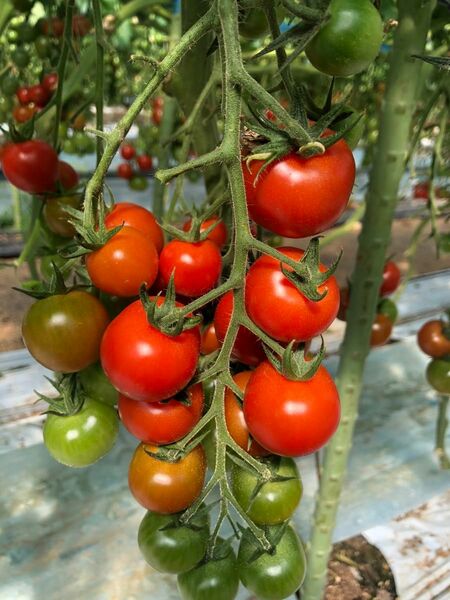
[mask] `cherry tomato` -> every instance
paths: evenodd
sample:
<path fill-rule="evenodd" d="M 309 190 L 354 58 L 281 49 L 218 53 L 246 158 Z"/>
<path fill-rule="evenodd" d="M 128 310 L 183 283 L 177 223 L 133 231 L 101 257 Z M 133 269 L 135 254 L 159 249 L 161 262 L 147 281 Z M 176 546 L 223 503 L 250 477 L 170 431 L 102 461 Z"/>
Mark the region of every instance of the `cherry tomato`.
<path fill-rule="evenodd" d="M 201 338 L 201 354 L 206 355 L 216 351 L 221 347 L 216 336 L 214 324 L 211 323 L 203 330 Z"/>
<path fill-rule="evenodd" d="M 370 345 L 373 347 L 384 345 L 390 339 L 392 332 L 393 324 L 389 317 L 383 314 L 377 314 L 373 323 L 372 328 L 370 340 Z"/>
<path fill-rule="evenodd" d="M 34 103 L 39 108 L 45 107 L 49 100 L 51 95 L 47 89 L 41 84 L 37 84 L 29 87 L 29 95 L 30 101 Z"/>
<path fill-rule="evenodd" d="M 140 525 L 138 535 L 138 544 L 142 554 L 149 565 L 160 572 L 177 574 L 192 569 L 204 556 L 206 552 L 209 534 L 208 520 L 207 515 L 197 513 L 189 524 L 185 525 L 180 524 L 177 519 L 170 515 L 162 515 L 148 511 Z"/>
<path fill-rule="evenodd" d="M 6 96 L 12 96 L 17 93 L 19 86 L 19 82 L 18 78 L 13 75 L 6 75 L 1 82 L 1 89 Z"/>
<path fill-rule="evenodd" d="M 265 354 L 261 342 L 253 333 L 241 326 L 239 329 L 233 348 L 232 354 L 234 358 L 247 365 L 251 366 L 255 366 L 265 359 Z M 214 319 L 214 324 L 218 340 L 222 344 L 225 338 L 232 315 L 234 303 L 234 297 L 231 290 L 222 296 L 216 308 Z"/>
<path fill-rule="evenodd" d="M 63 36 L 64 30 L 64 21 L 58 17 L 54 17 L 47 19 L 43 19 L 41 23 L 41 27 L 42 33 L 46 36 L 52 36 L 58 38 Z"/>
<path fill-rule="evenodd" d="M 20 86 L 16 92 L 16 95 L 18 99 L 20 104 L 25 106 L 29 104 L 31 102 L 30 95 L 30 88 L 26 86 L 22 86 L 21 88 Z"/>
<path fill-rule="evenodd" d="M 148 181 L 146 177 L 134 175 L 133 176 L 129 181 L 129 186 L 132 190 L 137 191 L 145 191 L 148 187 Z"/>
<path fill-rule="evenodd" d="M 149 324 L 146 313 L 140 301 L 135 301 L 122 311 L 110 324 L 104 334 L 101 347 L 101 360 L 104 371 L 116 389 L 133 399 L 149 402 L 154 402 L 173 397 L 188 384 L 195 372 L 199 356 L 200 340 L 200 332 L 198 327 L 191 328 L 176 336 L 168 336 Z M 163 302 L 163 297 L 153 298 L 159 304 Z"/>
<path fill-rule="evenodd" d="M 229 388 L 226 388 L 224 399 L 224 404 L 225 418 L 228 431 L 230 435 L 239 446 L 255 457 L 264 456 L 269 453 L 259 445 L 256 441 L 251 439 L 245 420 L 240 400 L 236 396 Z M 243 371 L 233 376 L 233 380 L 244 393 L 247 385 L 253 371 Z"/>
<path fill-rule="evenodd" d="M 14 64 L 20 69 L 24 69 L 29 66 L 30 60 L 30 54 L 22 47 L 17 47 L 11 54 L 11 58 Z"/>
<path fill-rule="evenodd" d="M 43 215 L 46 223 L 50 231 L 62 237 L 68 238 L 72 238 L 76 232 L 75 228 L 70 221 L 72 217 L 65 209 L 66 207 L 79 208 L 81 203 L 81 199 L 80 195 L 72 194 L 74 195 L 55 196 L 51 196 L 46 199 L 43 211 Z"/>
<path fill-rule="evenodd" d="M 155 125 L 159 126 L 162 120 L 163 116 L 163 108 L 158 107 L 154 107 L 152 111 L 152 115 L 151 117 L 152 121 Z"/>
<path fill-rule="evenodd" d="M 127 143 L 123 143 L 120 149 L 120 153 L 123 159 L 128 160 L 130 160 L 134 158 L 136 153 L 135 149 L 132 145 Z"/>
<path fill-rule="evenodd" d="M 41 84 L 48 90 L 48 92 L 54 93 L 53 92 L 57 90 L 58 80 L 58 76 L 56 72 L 52 72 L 47 74 L 43 77 Z"/>
<path fill-rule="evenodd" d="M 156 452 L 158 447 L 139 444 L 135 451 L 129 467 L 128 480 L 130 490 L 137 501 L 148 510 L 163 514 L 171 514 L 182 511 L 191 505 L 199 496 L 203 487 L 206 471 L 206 460 L 203 448 L 199 445 L 177 462 L 170 462 L 161 460 L 148 455 L 145 450 Z"/>
<path fill-rule="evenodd" d="M 109 294 L 121 297 L 129 297 L 138 295 L 140 288 L 144 282 L 149 288 L 155 280 L 158 272 L 158 254 L 152 241 L 142 232 L 132 227 L 125 226 L 107 241 L 105 245 L 86 256 L 86 268 L 93 284 L 99 289 Z"/>
<path fill-rule="evenodd" d="M 196 424 L 200 420 L 204 403 L 203 389 L 200 383 L 188 388 L 187 397 L 189 406 L 176 398 L 159 402 L 145 402 L 134 400 L 123 395 L 119 395 L 119 412 L 122 422 L 130 433 L 144 443 L 158 445 L 170 444 L 184 437 Z"/>
<path fill-rule="evenodd" d="M 134 173 L 132 166 L 128 163 L 120 163 L 117 168 L 117 172 L 118 176 L 124 179 L 129 180 L 133 177 Z"/>
<path fill-rule="evenodd" d="M 161 96 L 156 96 L 152 101 L 152 107 L 153 109 L 158 108 L 163 108 L 164 106 L 164 98 Z"/>
<path fill-rule="evenodd" d="M 145 154 L 144 154 L 137 156 L 137 162 L 140 170 L 146 172 L 151 170 L 152 168 L 153 163 L 152 159 L 149 155 Z"/>
<path fill-rule="evenodd" d="M 276 525 L 289 519 L 296 509 L 302 497 L 303 489 L 299 473 L 296 464 L 291 458 L 281 457 L 275 457 L 264 460 L 272 468 L 274 480 L 263 484 L 255 495 L 255 491 L 259 484 L 257 475 L 236 465 L 233 466 L 231 481 L 232 490 L 238 502 L 252 520 L 259 525 Z M 285 477 L 290 479 L 276 481 L 275 477 Z"/>
<path fill-rule="evenodd" d="M 38 110 L 32 105 L 24 106 L 18 105 L 13 110 L 13 117 L 16 122 L 20 123 L 24 123 L 30 120 L 36 112 Z"/>
<path fill-rule="evenodd" d="M 58 156 L 52 147 L 45 142 L 38 140 L 31 140 L 31 141 L 9 144 L 4 151 L 2 161 L 3 173 L 10 183 L 21 190 L 33 194 L 40 194 L 54 190 L 55 183 L 58 173 Z"/>
<path fill-rule="evenodd" d="M 392 323 L 395 323 L 398 317 L 398 310 L 396 305 L 391 299 L 387 298 L 382 298 L 379 302 L 377 308 L 377 314 L 382 314 L 389 318 Z"/>
<path fill-rule="evenodd" d="M 262 446 L 271 452 L 284 456 L 302 456 L 316 451 L 326 444 L 338 427 L 340 415 L 340 404 L 337 389 L 327 370 L 321 365 L 313 377 L 305 381 L 297 381 L 289 380 L 279 373 L 269 362 L 265 361 L 258 366 L 249 381 L 246 389 L 243 406 L 245 419 L 250 433 Z"/>
<path fill-rule="evenodd" d="M 380 296 L 384 296 L 392 294 L 398 288 L 400 281 L 401 277 L 401 273 L 396 263 L 392 261 L 388 261 L 384 266 L 382 284 L 380 288 Z"/>
<path fill-rule="evenodd" d="M 246 588 L 260 600 L 277 600 L 290 597 L 299 589 L 303 582 L 306 572 L 306 558 L 304 549 L 300 540 L 292 526 L 288 526 L 273 551 L 260 554 L 256 559 L 252 559 L 258 549 L 258 545 L 252 533 L 248 531 L 244 534 L 239 544 L 238 561 L 240 579 Z"/>
<path fill-rule="evenodd" d="M 450 339 L 448 336 L 448 326 L 442 320 L 431 320 L 424 324 L 418 332 L 418 344 L 422 351 L 433 358 L 441 358 L 447 355 L 450 355 Z"/>
<path fill-rule="evenodd" d="M 109 320 L 107 311 L 98 299 L 84 291 L 72 291 L 64 295 L 60 294 L 36 301 L 26 312 L 22 325 L 22 332 L 24 343 L 34 358 L 40 363 L 49 369 L 54 371 L 68 373 L 81 370 L 98 360 L 101 339 Z"/>
<path fill-rule="evenodd" d="M 320 71 L 332 76 L 345 77 L 353 75 L 367 68 L 375 59 L 378 54 L 383 38 L 383 23 L 378 11 L 370 0 L 332 0 L 330 4 L 330 18 L 308 44 L 306 48 L 306 54 L 311 63 Z"/>
<path fill-rule="evenodd" d="M 450 360 L 439 359 L 435 359 L 431 360 L 426 369 L 426 377 L 429 384 L 438 392 L 446 395 L 450 394 Z"/>
<path fill-rule="evenodd" d="M 254 160 L 248 165 L 244 163 L 243 170 L 249 214 L 256 223 L 277 234 L 291 238 L 300 238 L 318 234 L 329 228 L 336 222 L 347 206 L 355 179 L 355 163 L 352 153 L 345 140 L 339 140 L 322 155 L 306 159 L 293 152 L 272 163 L 257 177 L 259 171 L 263 165 L 263 161 Z"/>
<path fill-rule="evenodd" d="M 218 216 L 214 216 L 210 218 L 203 221 L 200 227 L 200 231 L 201 233 L 205 231 L 215 223 L 217 224 L 212 231 L 208 234 L 207 239 L 213 242 L 221 249 L 225 246 L 227 239 L 227 229 L 225 223 Z M 191 219 L 183 224 L 183 230 L 187 232 L 190 230 L 192 221 Z"/>
<path fill-rule="evenodd" d="M 240 21 L 239 22 L 239 34 L 246 39 L 258 39 L 268 34 L 270 30 L 266 16 L 263 9 L 259 8 L 252 8 L 242 12 Z"/>
<path fill-rule="evenodd" d="M 220 251 L 214 243 L 208 240 L 197 242 L 187 242 L 175 239 L 165 245 L 160 254 L 160 275 L 163 283 L 166 287 L 173 273 L 176 293 L 188 297 L 198 297 L 211 290 L 217 283 L 221 273 L 222 261 Z"/>
<path fill-rule="evenodd" d="M 98 362 L 91 365 L 79 373 L 79 380 L 83 389 L 87 396 L 91 398 L 112 406 L 116 406 L 118 402 L 118 393 L 106 376 L 99 362 Z"/>
<path fill-rule="evenodd" d="M 64 161 L 58 160 L 58 180 L 63 190 L 70 190 L 77 186 L 79 182 L 79 178 L 77 173 L 73 167 L 68 163 Z"/>
<path fill-rule="evenodd" d="M 83 37 L 89 33 L 92 28 L 92 24 L 90 20 L 85 16 L 80 14 L 73 15 L 72 24 L 72 32 L 74 36 Z"/>
<path fill-rule="evenodd" d="M 413 193 L 414 198 L 423 200 L 428 201 L 430 192 L 430 182 L 428 181 L 422 181 L 424 182 L 419 182 L 414 186 Z"/>
<path fill-rule="evenodd" d="M 164 244 L 164 236 L 163 231 L 152 212 L 141 206 L 133 203 L 125 202 L 121 202 L 115 204 L 112 210 L 105 218 L 105 224 L 108 229 L 122 225 L 133 227 L 145 234 L 151 239 L 159 254 Z"/>
<path fill-rule="evenodd" d="M 247 313 L 254 323 L 274 339 L 285 342 L 293 340 L 302 341 L 308 340 L 320 334 L 327 329 L 336 317 L 339 309 L 339 288 L 334 275 L 327 279 L 325 283 L 319 286 L 318 291 L 327 293 L 323 299 L 316 302 L 310 300 L 299 291 L 287 278 L 281 270 L 280 263 L 272 257 L 263 255 L 251 266 L 246 277 L 245 300 Z M 283 254 L 297 261 L 305 255 L 301 249 L 287 247 L 278 249 Z M 321 264 L 320 271 L 325 273 L 326 267 Z M 293 270 L 285 265 L 287 270 Z"/>

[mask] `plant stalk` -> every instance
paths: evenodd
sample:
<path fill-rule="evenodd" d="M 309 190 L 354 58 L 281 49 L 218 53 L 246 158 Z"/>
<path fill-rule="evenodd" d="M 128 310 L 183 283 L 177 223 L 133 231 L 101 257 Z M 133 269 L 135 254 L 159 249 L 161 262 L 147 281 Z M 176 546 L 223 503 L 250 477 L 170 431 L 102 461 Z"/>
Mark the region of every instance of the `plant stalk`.
<path fill-rule="evenodd" d="M 449 396 L 445 395 L 441 395 L 439 399 L 438 416 L 436 426 L 435 448 L 435 452 L 439 460 L 440 466 L 443 469 L 450 469 L 450 460 L 446 452 L 445 443 L 446 433 L 448 425 L 447 411 L 449 400 Z"/>

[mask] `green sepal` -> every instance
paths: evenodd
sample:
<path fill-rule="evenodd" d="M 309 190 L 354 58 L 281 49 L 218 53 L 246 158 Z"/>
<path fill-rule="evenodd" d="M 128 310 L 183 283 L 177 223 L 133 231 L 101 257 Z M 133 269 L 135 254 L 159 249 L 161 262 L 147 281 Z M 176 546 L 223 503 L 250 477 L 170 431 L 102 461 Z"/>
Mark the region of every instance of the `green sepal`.
<path fill-rule="evenodd" d="M 310 379 L 314 376 L 321 364 L 325 354 L 325 349 L 323 337 L 321 337 L 321 346 L 318 353 L 310 360 L 306 360 L 304 345 L 301 344 L 298 348 L 294 349 L 296 345 L 295 339 L 290 342 L 284 351 L 281 357 L 275 354 L 267 346 L 263 346 L 268 359 L 274 368 L 282 375 L 288 379 L 294 381 L 305 381 Z"/>
<path fill-rule="evenodd" d="M 58 396 L 54 397 L 47 396 L 35 390 L 35 392 L 39 399 L 48 403 L 49 407 L 43 414 L 53 414 L 59 416 L 70 416 L 75 414 L 80 411 L 84 403 L 85 397 L 82 387 L 78 380 L 77 373 L 70 374 L 62 374 L 55 379 L 45 377 L 58 392 Z"/>
<path fill-rule="evenodd" d="M 13 289 L 36 299 L 42 299 L 59 294 L 66 294 L 73 289 L 66 286 L 63 274 L 53 261 L 51 262 L 53 271 L 50 280 L 47 282 L 43 281 L 38 283 L 37 285 L 33 282 L 31 289 L 13 287 Z"/>

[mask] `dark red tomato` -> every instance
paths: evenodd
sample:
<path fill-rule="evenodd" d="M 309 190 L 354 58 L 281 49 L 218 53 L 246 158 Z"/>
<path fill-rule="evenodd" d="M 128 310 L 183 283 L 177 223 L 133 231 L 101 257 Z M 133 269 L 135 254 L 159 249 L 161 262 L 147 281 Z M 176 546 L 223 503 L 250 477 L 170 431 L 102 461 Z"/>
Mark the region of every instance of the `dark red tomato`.
<path fill-rule="evenodd" d="M 37 109 L 33 105 L 23 106 L 20 105 L 13 108 L 13 117 L 16 122 L 20 123 L 24 123 L 30 120 L 37 111 Z"/>
<path fill-rule="evenodd" d="M 247 385 L 243 406 L 245 419 L 250 433 L 263 447 L 275 454 L 292 457 L 306 455 L 318 450 L 328 442 L 338 426 L 340 417 L 340 407 L 339 396 L 334 382 L 325 367 L 321 366 L 313 377 L 305 381 L 291 381 L 281 374 L 266 360 L 257 367 Z"/>
<path fill-rule="evenodd" d="M 146 172 L 151 170 L 152 168 L 153 163 L 152 159 L 149 155 L 145 154 L 144 154 L 137 156 L 137 162 L 140 170 Z"/>
<path fill-rule="evenodd" d="M 261 342 L 253 333 L 241 326 L 239 330 L 233 347 L 232 356 L 236 359 L 245 364 L 251 366 L 255 366 L 265 359 L 265 354 Z M 231 291 L 222 296 L 216 308 L 214 319 L 214 325 L 219 343 L 223 343 L 230 322 L 234 304 L 234 299 L 233 292 Z"/>
<path fill-rule="evenodd" d="M 370 345 L 373 347 L 384 345 L 390 338 L 392 333 L 393 325 L 392 321 L 384 314 L 377 314 L 373 323 L 371 332 Z"/>
<path fill-rule="evenodd" d="M 450 337 L 448 337 L 449 326 L 440 320 L 431 320 L 422 326 L 418 333 L 418 344 L 422 351 L 433 358 L 441 358 L 450 354 Z M 445 327 L 446 332 L 443 331 Z"/>
<path fill-rule="evenodd" d="M 45 107 L 49 100 L 51 95 L 47 88 L 41 84 L 37 84 L 29 87 L 29 93 L 30 101 L 34 103 L 37 106 L 41 108 Z"/>
<path fill-rule="evenodd" d="M 115 204 L 112 210 L 105 218 L 105 224 L 108 229 L 122 225 L 133 227 L 150 237 L 156 248 L 159 254 L 164 244 L 164 234 L 162 229 L 158 223 L 152 212 L 141 206 L 133 203 L 125 202 L 121 202 Z"/>
<path fill-rule="evenodd" d="M 75 228 L 70 221 L 71 217 L 65 207 L 80 208 L 81 200 L 80 195 L 74 194 L 69 195 L 57 196 L 50 196 L 46 199 L 43 211 L 43 215 L 48 228 L 54 233 L 62 237 L 68 238 L 72 238 L 76 232 Z"/>
<path fill-rule="evenodd" d="M 83 37 L 89 33 L 92 28 L 92 24 L 90 20 L 85 16 L 80 14 L 73 15 L 72 26 L 72 32 L 74 36 Z"/>
<path fill-rule="evenodd" d="M 355 163 L 352 153 L 345 140 L 339 140 L 322 155 L 306 159 L 293 152 L 272 163 L 256 178 L 264 161 L 253 160 L 249 165 L 243 164 L 243 171 L 250 217 L 258 224 L 275 233 L 291 238 L 300 238 L 315 235 L 331 227 L 346 208 L 355 180 Z"/>
<path fill-rule="evenodd" d="M 36 360 L 47 368 L 57 372 L 67 373 L 80 371 L 98 360 L 101 339 L 109 320 L 107 311 L 98 299 L 84 291 L 72 291 L 64 295 L 60 294 L 39 300 L 31 305 L 24 318 L 22 326 L 22 333 L 25 344 L 30 352 Z"/>
<path fill-rule="evenodd" d="M 226 388 L 224 400 L 225 419 L 228 431 L 230 435 L 236 443 L 254 457 L 266 456 L 268 452 L 254 440 L 251 439 L 245 419 L 240 401 L 230 389 Z M 243 371 L 233 376 L 233 380 L 244 393 L 253 371 Z"/>
<path fill-rule="evenodd" d="M 16 95 L 21 105 L 27 105 L 31 102 L 30 95 L 30 88 L 26 86 L 22 86 L 16 91 Z"/>
<path fill-rule="evenodd" d="M 60 160 L 58 163 L 58 180 L 60 184 L 64 191 L 70 190 L 77 186 L 79 182 L 79 178 L 77 173 L 75 169 L 68 163 Z"/>
<path fill-rule="evenodd" d="M 44 76 L 41 82 L 44 87 L 48 90 L 48 92 L 52 93 L 57 89 L 58 81 L 58 76 L 56 72 L 51 72 L 53 73 L 49 73 Z"/>
<path fill-rule="evenodd" d="M 130 160 L 134 158 L 136 153 L 135 149 L 132 145 L 127 143 L 123 143 L 120 149 L 120 153 L 123 159 L 128 160 Z"/>
<path fill-rule="evenodd" d="M 213 242 L 221 249 L 223 248 L 226 243 L 227 239 L 227 230 L 226 226 L 222 220 L 217 216 L 212 216 L 212 217 L 203 221 L 200 227 L 200 231 L 201 233 L 205 231 L 215 223 L 217 224 L 212 231 L 208 234 L 207 239 Z M 183 230 L 187 232 L 191 229 L 191 219 L 183 224 Z"/>
<path fill-rule="evenodd" d="M 152 111 L 152 115 L 151 117 L 152 121 L 155 125 L 159 126 L 162 120 L 163 116 L 163 108 L 161 107 L 154 107 Z"/>
<path fill-rule="evenodd" d="M 318 288 L 319 293 L 326 292 L 325 298 L 317 302 L 312 301 L 305 297 L 286 277 L 281 270 L 279 261 L 269 256 L 263 255 L 250 267 L 246 279 L 245 299 L 247 312 L 252 321 L 274 339 L 284 342 L 288 342 L 294 339 L 298 341 L 306 341 L 320 334 L 327 329 L 336 317 L 338 312 L 340 299 L 339 288 L 334 275 Z M 304 251 L 296 248 L 278 248 L 283 254 L 297 261 L 304 257 Z M 321 264 L 320 271 L 325 273 L 326 267 Z"/>
<path fill-rule="evenodd" d="M 114 296 L 129 297 L 138 295 L 140 288 L 144 282 L 149 288 L 155 280 L 158 273 L 158 254 L 154 245 L 147 235 L 134 228 L 125 226 L 107 241 L 105 245 L 86 256 L 86 268 L 93 284 L 100 290 Z"/>
<path fill-rule="evenodd" d="M 41 23 L 41 27 L 42 33 L 46 36 L 50 35 L 58 38 L 63 36 L 64 30 L 64 21 L 57 17 L 53 17 L 48 19 L 43 19 Z"/>
<path fill-rule="evenodd" d="M 340 290 L 340 304 L 338 313 L 337 317 L 342 321 L 346 321 L 346 315 L 348 308 L 350 300 L 350 291 L 348 287 L 346 287 Z"/>
<path fill-rule="evenodd" d="M 124 179 L 129 180 L 133 177 L 134 173 L 132 166 L 128 163 L 120 163 L 117 168 L 117 172 L 118 176 Z"/>
<path fill-rule="evenodd" d="M 56 180 L 58 175 L 58 157 L 55 151 L 48 143 L 38 140 L 31 140 L 24 142 L 9 144 L 4 151 L 2 162 L 3 172 L 6 178 L 12 184 L 21 190 L 33 194 L 40 194 L 54 190 Z"/>
<path fill-rule="evenodd" d="M 157 452 L 157 447 L 140 444 L 136 449 L 129 467 L 128 480 L 130 490 L 137 501 L 147 509 L 160 514 L 170 514 L 182 511 L 191 505 L 199 496 L 203 487 L 206 470 L 206 458 L 202 446 L 198 446 L 180 460 L 174 463 L 160 460 L 149 455 L 145 451 L 146 447 L 150 452 Z"/>
<path fill-rule="evenodd" d="M 206 355 L 216 351 L 221 347 L 219 343 L 216 335 L 214 323 L 211 323 L 205 327 L 202 333 L 201 340 L 201 354 Z"/>
<path fill-rule="evenodd" d="M 135 301 L 121 312 L 109 325 L 103 337 L 101 348 L 101 360 L 104 371 L 117 390 L 130 398 L 147 402 L 154 402 L 173 397 L 188 384 L 195 373 L 200 352 L 200 331 L 198 326 L 187 330 L 176 336 L 166 335 L 148 322 L 146 313 L 140 301 Z M 159 304 L 163 302 L 163 296 L 152 299 Z"/>
<path fill-rule="evenodd" d="M 212 289 L 216 285 L 221 273 L 222 261 L 220 252 L 216 244 L 208 240 L 197 242 L 187 242 L 180 240 L 173 240 L 162 248 L 160 256 L 160 275 L 165 286 L 169 284 L 170 277 L 174 272 L 174 279 L 175 289 L 177 293 L 187 297 L 199 297 Z"/>
<path fill-rule="evenodd" d="M 152 108 L 154 109 L 159 108 L 163 108 L 164 104 L 164 98 L 161 96 L 156 96 L 152 101 Z"/>
<path fill-rule="evenodd" d="M 138 439 L 147 444 L 163 445 L 170 444 L 183 438 L 196 424 L 200 419 L 204 404 L 204 397 L 202 384 L 197 384 L 188 388 L 187 397 L 189 405 L 175 398 L 159 402 L 143 402 L 129 398 L 121 394 L 119 398 L 118 408 L 120 417 L 127 430 Z"/>
<path fill-rule="evenodd" d="M 393 293 L 398 288 L 400 281 L 401 277 L 401 273 L 396 263 L 392 261 L 388 261 L 384 266 L 382 284 L 380 288 L 380 296 L 385 296 Z"/>
<path fill-rule="evenodd" d="M 430 182 L 428 181 L 423 181 L 425 182 L 420 182 L 415 185 L 413 191 L 413 195 L 415 199 L 419 199 L 427 201 L 429 199 L 430 189 Z"/>

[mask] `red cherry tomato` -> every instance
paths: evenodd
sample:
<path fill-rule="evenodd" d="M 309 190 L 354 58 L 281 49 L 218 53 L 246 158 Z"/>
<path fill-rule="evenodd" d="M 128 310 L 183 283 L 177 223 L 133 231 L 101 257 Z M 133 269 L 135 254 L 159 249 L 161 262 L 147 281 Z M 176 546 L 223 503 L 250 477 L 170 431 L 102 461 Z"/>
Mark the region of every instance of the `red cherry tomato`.
<path fill-rule="evenodd" d="M 52 147 L 45 142 L 38 140 L 29 140 L 31 141 L 9 144 L 5 149 L 2 162 L 3 172 L 8 181 L 21 190 L 34 194 L 40 194 L 54 190 L 56 180 L 58 173 L 58 156 Z"/>
<path fill-rule="evenodd" d="M 64 30 L 64 21 L 56 16 L 51 18 L 43 20 L 41 26 L 42 33 L 46 36 L 50 35 L 58 38 L 63 36 Z"/>
<path fill-rule="evenodd" d="M 119 401 L 118 406 L 120 418 L 129 432 L 138 439 L 145 443 L 159 445 L 170 444 L 184 437 L 196 424 L 200 420 L 204 403 L 203 389 L 201 384 L 196 384 L 188 389 L 187 398 L 190 405 L 185 404 L 176 398 L 159 402 L 144 402 L 131 399 L 123 395 L 119 395 Z"/>
<path fill-rule="evenodd" d="M 16 122 L 20 123 L 24 123 L 30 120 L 37 111 L 36 107 L 32 105 L 24 106 L 19 105 L 19 106 L 14 107 L 13 112 L 13 117 Z"/>
<path fill-rule="evenodd" d="M 37 106 L 41 108 L 45 107 L 49 100 L 51 95 L 47 89 L 41 84 L 37 84 L 29 87 L 29 93 L 30 101 L 34 103 Z"/>
<path fill-rule="evenodd" d="M 423 181 L 425 182 L 420 182 L 415 185 L 413 190 L 413 194 L 415 199 L 419 199 L 427 201 L 429 199 L 430 189 L 430 182 L 428 181 Z"/>
<path fill-rule="evenodd" d="M 57 73 L 53 72 L 49 73 L 44 76 L 41 82 L 44 87 L 48 90 L 48 92 L 52 93 L 57 89 L 58 81 L 58 77 Z"/>
<path fill-rule="evenodd" d="M 133 177 L 134 173 L 132 166 L 128 163 L 120 163 L 117 168 L 117 172 L 118 176 L 124 179 L 129 180 Z"/>
<path fill-rule="evenodd" d="M 448 326 L 442 320 L 431 320 L 424 324 L 418 332 L 418 344 L 422 351 L 433 358 L 442 358 L 448 355 L 450 356 L 450 340 L 448 336 Z"/>
<path fill-rule="evenodd" d="M 30 95 L 30 88 L 25 86 L 21 87 L 20 86 L 16 92 L 16 95 L 21 105 L 27 105 L 31 102 Z"/>
<path fill-rule="evenodd" d="M 206 355 L 216 351 L 220 348 L 220 345 L 216 335 L 214 324 L 215 323 L 211 323 L 206 326 L 202 333 L 201 340 L 201 354 Z"/>
<path fill-rule="evenodd" d="M 77 186 L 79 182 L 79 178 L 77 173 L 75 169 L 68 163 L 64 161 L 58 160 L 58 179 L 61 186 L 65 191 L 70 190 Z"/>
<path fill-rule="evenodd" d="M 155 125 L 159 126 L 162 120 L 163 116 L 163 108 L 161 107 L 154 107 L 152 111 L 152 118 L 151 116 L 152 121 Z"/>
<path fill-rule="evenodd" d="M 251 366 L 255 366 L 265 359 L 265 354 L 261 342 L 253 333 L 241 326 L 239 329 L 233 348 L 232 354 L 234 358 L 247 365 Z M 214 324 L 218 340 L 222 345 L 230 322 L 234 304 L 234 299 L 233 292 L 230 291 L 222 296 L 216 308 L 214 319 Z"/>
<path fill-rule="evenodd" d="M 243 163 L 243 170 L 249 214 L 256 223 L 277 234 L 291 238 L 298 238 L 316 235 L 331 227 L 346 208 L 355 179 L 355 162 L 351 151 L 346 142 L 341 139 L 329 148 L 321 155 L 306 159 L 293 152 L 272 163 L 257 177 L 263 161 L 254 160 L 248 164 Z"/>
<path fill-rule="evenodd" d="M 392 261 L 388 261 L 384 267 L 383 275 L 382 284 L 380 288 L 380 296 L 385 296 L 391 294 L 398 288 L 400 281 L 401 277 L 401 273 L 396 263 Z"/>
<path fill-rule="evenodd" d="M 132 145 L 127 143 L 123 143 L 120 149 L 120 153 L 123 159 L 128 160 L 130 160 L 134 158 L 136 153 L 135 149 Z"/>
<path fill-rule="evenodd" d="M 155 97 L 152 101 L 152 107 L 153 109 L 158 108 L 163 108 L 164 104 L 164 98 L 161 96 L 157 96 L 159 97 Z"/>
<path fill-rule="evenodd" d="M 105 218 L 105 224 L 108 229 L 122 225 L 133 227 L 151 238 L 159 254 L 164 244 L 164 236 L 163 231 L 152 212 L 141 206 L 133 203 L 125 202 L 121 202 L 115 204 L 112 210 Z"/>
<path fill-rule="evenodd" d="M 252 321 L 273 338 L 283 342 L 308 340 L 320 334 L 327 329 L 336 317 L 339 309 L 339 290 L 335 277 L 331 276 L 327 281 L 318 288 L 319 293 L 327 292 L 324 298 L 316 302 L 309 300 L 290 282 L 282 272 L 278 261 L 271 257 L 264 255 L 257 259 L 248 272 L 246 279 L 246 286 L 245 299 L 247 312 Z M 278 248 L 283 254 L 297 261 L 304 257 L 304 251 L 296 248 Z M 325 273 L 326 267 L 321 264 L 320 271 Z"/>
<path fill-rule="evenodd" d="M 125 226 L 106 242 L 104 246 L 86 256 L 86 268 L 93 284 L 102 291 L 115 296 L 124 297 L 129 297 L 138 295 L 140 288 L 144 282 L 149 288 L 155 280 L 158 272 L 158 255 L 154 244 L 145 234 L 131 227 Z"/>
<path fill-rule="evenodd" d="M 198 297 L 212 289 L 216 284 L 220 276 L 222 264 L 220 251 L 214 243 L 208 240 L 201 242 L 187 242 L 179 240 L 173 240 L 163 247 L 160 257 L 160 275 L 166 287 L 173 272 L 175 288 L 177 293 L 187 297 Z"/>
<path fill-rule="evenodd" d="M 74 36 L 83 37 L 89 33 L 92 28 L 92 24 L 90 20 L 85 16 L 80 14 L 73 15 L 72 26 L 72 32 Z"/>
<path fill-rule="evenodd" d="M 200 327 L 194 327 L 175 336 L 166 335 L 150 324 L 147 319 L 147 315 L 140 301 L 135 301 L 121 312 L 110 324 L 106 330 L 102 340 L 100 355 L 103 369 L 111 382 L 118 391 L 134 399 L 146 402 L 155 402 L 172 397 L 187 385 L 195 373 L 200 350 Z M 159 304 L 163 302 L 163 296 L 152 299 Z"/>
<path fill-rule="evenodd" d="M 140 170 L 146 172 L 151 170 L 152 168 L 153 163 L 152 159 L 149 155 L 145 154 L 144 154 L 137 156 L 137 162 Z"/>
<path fill-rule="evenodd" d="M 318 450 L 327 443 L 337 428 L 340 416 L 340 405 L 338 393 L 335 384 L 325 367 L 321 366 L 313 377 L 305 381 L 292 381 L 283 376 L 266 360 L 257 367 L 247 385 L 243 405 L 244 415 L 250 434 L 265 448 L 271 452 L 283 456 L 300 456 L 309 454 Z"/>
<path fill-rule="evenodd" d="M 371 332 L 370 345 L 374 347 L 383 345 L 388 342 L 391 336 L 393 327 L 393 323 L 386 315 L 382 314 L 377 314 L 373 323 Z"/>
<path fill-rule="evenodd" d="M 203 221 L 200 227 L 200 232 L 202 233 L 205 231 L 215 223 L 217 224 L 212 231 L 208 234 L 207 239 L 213 242 L 221 249 L 223 248 L 226 243 L 227 239 L 227 229 L 225 223 L 217 216 L 215 215 L 210 218 Z M 183 230 L 187 232 L 190 230 L 192 221 L 190 218 L 189 220 L 185 222 L 183 226 Z"/>

